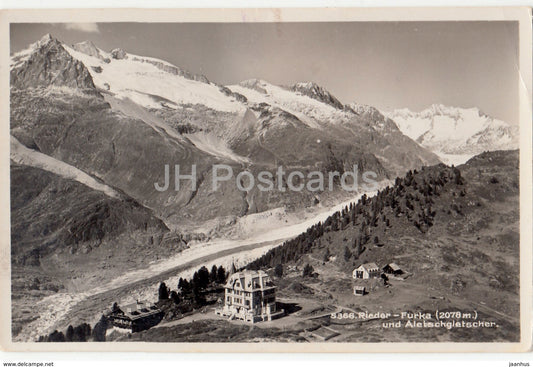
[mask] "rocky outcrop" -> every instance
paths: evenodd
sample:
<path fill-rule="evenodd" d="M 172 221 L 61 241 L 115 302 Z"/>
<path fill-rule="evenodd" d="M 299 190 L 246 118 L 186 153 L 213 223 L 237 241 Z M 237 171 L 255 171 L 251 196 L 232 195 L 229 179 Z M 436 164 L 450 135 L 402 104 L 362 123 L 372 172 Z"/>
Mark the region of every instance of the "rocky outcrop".
<path fill-rule="evenodd" d="M 261 86 L 262 82 L 261 80 L 257 79 L 249 79 L 243 81 L 239 83 L 240 86 L 248 88 L 256 91 L 262 94 L 267 94 L 267 90 Z"/>
<path fill-rule="evenodd" d="M 334 96 L 328 91 L 324 88 L 313 82 L 300 82 L 302 83 L 297 83 L 289 87 L 290 90 L 299 92 L 309 97 L 330 105 L 338 109 L 344 109 L 344 105 Z"/>
<path fill-rule="evenodd" d="M 110 60 L 108 57 L 103 56 L 101 50 L 97 48 L 95 44 L 93 42 L 89 41 L 85 41 L 72 45 L 72 48 L 77 51 L 85 54 L 99 59 L 109 64 Z"/>
<path fill-rule="evenodd" d="M 29 88 L 52 86 L 63 86 L 95 91 L 95 86 L 88 70 L 82 63 L 74 59 L 64 48 L 60 42 L 48 34 L 36 43 L 32 45 L 24 59 L 18 60 L 16 66 L 11 69 L 11 87 L 22 89 Z"/>
<path fill-rule="evenodd" d="M 117 48 L 111 51 L 111 57 L 114 59 L 120 60 L 123 59 L 127 59 L 128 57 L 127 53 L 122 49 L 118 48 Z"/>
<path fill-rule="evenodd" d="M 247 98 L 243 95 L 236 92 L 231 91 L 230 89 L 224 86 L 219 85 L 219 90 L 226 95 L 234 98 L 238 101 L 244 103 L 248 102 L 247 101 Z"/>

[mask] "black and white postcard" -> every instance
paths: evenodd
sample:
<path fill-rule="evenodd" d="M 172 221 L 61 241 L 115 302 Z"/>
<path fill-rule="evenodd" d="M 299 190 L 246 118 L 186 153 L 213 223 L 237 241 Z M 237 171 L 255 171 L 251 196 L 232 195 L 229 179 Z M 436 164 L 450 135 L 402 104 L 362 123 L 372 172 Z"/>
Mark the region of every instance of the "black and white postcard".
<path fill-rule="evenodd" d="M 2 347 L 10 350 L 63 351 L 344 351 L 397 351 L 526 351 L 531 346 L 531 11 L 525 8 L 329 9 L 18 10 L 1 12 L 2 36 L 2 175 L 1 198 L 2 268 Z"/>

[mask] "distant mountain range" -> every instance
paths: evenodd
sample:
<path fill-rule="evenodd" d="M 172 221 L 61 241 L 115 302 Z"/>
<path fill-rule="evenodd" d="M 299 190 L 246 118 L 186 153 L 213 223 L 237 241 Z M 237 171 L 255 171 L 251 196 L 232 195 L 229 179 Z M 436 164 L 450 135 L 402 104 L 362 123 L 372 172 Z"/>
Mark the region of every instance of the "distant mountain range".
<path fill-rule="evenodd" d="M 519 144 L 518 139 L 518 127 L 488 116 L 476 108 L 466 108 L 448 107 L 439 104 L 435 104 L 420 112 L 413 112 L 408 109 L 400 109 L 383 114 L 396 122 L 397 126 L 403 133 L 438 155 L 446 163 L 463 163 L 473 156 L 485 151 L 506 150 L 517 149 Z"/>

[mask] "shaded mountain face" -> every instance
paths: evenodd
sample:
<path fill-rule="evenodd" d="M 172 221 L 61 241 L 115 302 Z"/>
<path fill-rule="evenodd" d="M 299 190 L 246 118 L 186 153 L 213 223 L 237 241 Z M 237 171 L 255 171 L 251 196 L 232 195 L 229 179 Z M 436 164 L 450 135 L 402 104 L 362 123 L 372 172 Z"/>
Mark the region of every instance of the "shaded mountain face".
<path fill-rule="evenodd" d="M 40 265 L 41 260 L 51 255 L 66 252 L 73 254 L 80 252 L 87 253 L 101 246 L 118 246 L 118 242 L 129 247 L 131 251 L 139 251 L 140 247 L 150 245 L 148 239 L 156 237 L 160 242 L 163 235 L 168 229 L 163 222 L 154 216 L 152 212 L 131 199 L 123 195 L 119 198 L 113 198 L 76 181 L 67 179 L 47 171 L 29 166 L 11 163 L 11 171 L 12 263 L 19 265 Z M 144 236 L 145 242 L 139 241 Z"/>
<path fill-rule="evenodd" d="M 103 285 L 131 270 L 142 268 L 152 261 L 170 256 L 188 245 L 179 238 L 172 236 L 165 224 L 149 210 L 122 193 L 116 197 L 111 197 L 106 193 L 92 188 L 75 179 L 65 178 L 65 173 L 59 174 L 31 166 L 32 162 L 26 158 L 24 165 L 11 162 L 10 173 L 11 201 L 11 263 L 12 285 L 11 290 L 13 304 L 12 323 L 13 336 L 17 335 L 25 325 L 39 317 L 47 317 L 34 306 L 45 297 L 54 296 L 60 291 L 71 291 L 76 295 L 87 289 Z"/>
<path fill-rule="evenodd" d="M 313 83 L 298 83 L 290 87 L 279 87 L 260 80 L 247 81 L 235 86 L 220 86 L 201 75 L 193 74 L 162 60 L 130 54 L 120 48 L 107 53 L 89 41 L 67 46 L 48 35 L 27 49 L 12 56 L 11 79 L 11 134 L 26 147 L 64 162 L 123 192 L 147 207 L 171 226 L 227 216 L 239 216 L 283 206 L 299 209 L 320 201 L 321 193 L 262 192 L 253 187 L 249 192 L 238 191 L 234 180 L 221 183 L 221 191 L 212 192 L 213 164 L 228 164 L 236 174 L 244 169 L 256 173 L 265 170 L 272 173 L 281 165 L 305 173 L 316 169 L 325 174 L 332 169 L 343 172 L 357 165 L 360 171 L 374 171 L 378 181 L 392 177 L 409 169 L 439 162 L 438 158 L 402 134 L 390 121 L 376 111 L 358 111 L 349 106 L 344 106 L 328 91 Z M 195 163 L 198 181 L 196 189 L 186 180 L 179 190 L 156 191 L 153 184 L 164 182 L 164 165 L 180 165 L 182 174 L 190 174 Z M 337 181 L 333 193 L 340 190 Z"/>
<path fill-rule="evenodd" d="M 407 109 L 396 110 L 385 114 L 394 121 L 403 133 L 451 163 L 463 163 L 471 157 L 485 151 L 505 150 L 518 148 L 518 127 L 493 118 L 484 114 L 476 108 L 459 108 L 440 105 L 434 105 L 420 112 L 413 112 Z M 460 158 L 454 161 L 453 156 Z"/>
<path fill-rule="evenodd" d="M 80 62 L 71 57 L 69 53 L 65 50 L 61 43 L 47 34 L 40 40 L 33 44 L 26 50 L 12 56 L 11 73 L 11 87 L 19 89 L 54 86 L 62 87 L 60 86 L 82 89 L 94 90 L 94 85 L 91 77 L 86 67 Z"/>

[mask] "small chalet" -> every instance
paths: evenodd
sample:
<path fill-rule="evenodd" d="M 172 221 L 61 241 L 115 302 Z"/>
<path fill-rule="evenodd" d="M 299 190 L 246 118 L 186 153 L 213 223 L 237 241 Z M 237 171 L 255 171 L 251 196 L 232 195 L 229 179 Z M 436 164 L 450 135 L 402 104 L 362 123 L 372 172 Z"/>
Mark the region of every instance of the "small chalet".
<path fill-rule="evenodd" d="M 355 287 L 354 285 L 354 295 L 358 296 L 362 296 L 366 294 L 366 288 L 367 287 L 361 286 L 356 285 Z"/>
<path fill-rule="evenodd" d="M 387 274 L 394 275 L 401 275 L 404 273 L 402 269 L 396 264 L 395 263 L 391 263 L 383 267 L 383 272 Z"/>
<path fill-rule="evenodd" d="M 128 329 L 134 332 L 142 331 L 150 328 L 158 324 L 163 319 L 163 313 L 156 305 L 143 301 L 138 301 L 129 305 L 115 307 L 108 316 L 108 318 L 113 326 L 124 329 Z"/>
<path fill-rule="evenodd" d="M 360 266 L 354 270 L 352 275 L 354 279 L 364 279 L 375 278 L 379 277 L 381 272 L 379 267 L 374 263 L 367 263 Z"/>

